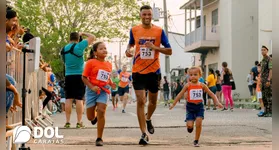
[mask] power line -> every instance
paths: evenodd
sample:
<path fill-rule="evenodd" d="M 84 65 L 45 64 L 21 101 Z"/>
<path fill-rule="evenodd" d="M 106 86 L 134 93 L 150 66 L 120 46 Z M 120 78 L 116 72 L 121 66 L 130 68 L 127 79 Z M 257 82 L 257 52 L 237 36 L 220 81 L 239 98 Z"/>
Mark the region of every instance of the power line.
<path fill-rule="evenodd" d="M 172 24 L 175 28 L 177 33 L 179 32 L 178 29 L 175 24 L 172 18 L 169 19 Z M 185 43 L 185 41 L 179 36 L 182 41 L 184 41 L 184 45 Z"/>
<path fill-rule="evenodd" d="M 173 37 L 175 41 L 181 49 L 184 49 L 184 47 L 180 45 L 175 36 L 173 35 L 175 34 L 171 34 Z M 169 28 L 170 28 L 170 27 L 169 26 Z"/>
<path fill-rule="evenodd" d="M 177 16 L 184 15 L 186 13 L 182 13 L 178 14 L 173 14 L 171 15 L 170 13 L 170 16 Z"/>

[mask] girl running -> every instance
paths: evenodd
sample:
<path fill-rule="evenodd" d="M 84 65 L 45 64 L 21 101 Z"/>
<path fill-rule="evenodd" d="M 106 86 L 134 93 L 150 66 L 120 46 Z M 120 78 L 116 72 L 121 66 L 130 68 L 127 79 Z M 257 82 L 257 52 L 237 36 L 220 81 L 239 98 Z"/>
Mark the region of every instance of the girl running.
<path fill-rule="evenodd" d="M 185 92 L 189 93 L 187 95 L 186 116 L 186 120 L 184 120 L 188 123 L 186 124 L 188 132 L 192 134 L 194 123 L 195 121 L 196 125 L 196 134 L 194 142 L 194 147 L 199 147 L 199 144 L 198 144 L 202 128 L 202 121 L 204 118 L 204 114 L 203 95 L 203 91 L 207 92 L 209 96 L 213 98 L 214 102 L 219 108 L 223 107 L 221 103 L 219 103 L 217 98 L 209 89 L 205 84 L 198 81 L 201 76 L 202 72 L 200 68 L 198 67 L 191 67 L 189 71 L 190 78 L 190 82 L 186 84 L 182 90 L 177 96 L 173 104 L 170 108 L 170 110 L 173 108 L 184 94 Z"/>
<path fill-rule="evenodd" d="M 102 141 L 103 132 L 105 124 L 105 115 L 107 104 L 108 94 L 110 94 L 109 85 L 115 90 L 116 86 L 112 81 L 111 82 L 110 75 L 112 71 L 112 67 L 111 63 L 107 62 L 105 59 L 107 55 L 107 51 L 106 46 L 103 42 L 98 42 L 93 45 L 93 47 L 90 52 L 90 58 L 87 62 L 85 66 L 82 79 L 86 86 L 86 91 L 85 95 L 86 99 L 87 117 L 90 122 L 94 125 L 97 123 L 97 133 L 96 146 L 103 146 L 103 139 Z M 96 106 L 97 108 L 97 115 L 96 112 Z"/>

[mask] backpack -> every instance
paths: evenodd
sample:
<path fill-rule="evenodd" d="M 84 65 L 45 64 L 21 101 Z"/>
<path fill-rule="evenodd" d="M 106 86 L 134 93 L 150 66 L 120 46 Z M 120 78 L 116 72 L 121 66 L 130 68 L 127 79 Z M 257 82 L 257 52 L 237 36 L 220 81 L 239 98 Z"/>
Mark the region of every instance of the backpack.
<path fill-rule="evenodd" d="M 83 57 L 83 55 L 80 56 L 74 53 L 74 49 L 76 45 L 76 43 L 75 43 L 71 46 L 70 50 L 65 52 L 65 48 L 64 46 L 60 52 L 60 56 L 61 54 L 63 62 L 64 65 L 63 70 L 65 76 L 65 55 L 69 53 L 79 58 Z"/>

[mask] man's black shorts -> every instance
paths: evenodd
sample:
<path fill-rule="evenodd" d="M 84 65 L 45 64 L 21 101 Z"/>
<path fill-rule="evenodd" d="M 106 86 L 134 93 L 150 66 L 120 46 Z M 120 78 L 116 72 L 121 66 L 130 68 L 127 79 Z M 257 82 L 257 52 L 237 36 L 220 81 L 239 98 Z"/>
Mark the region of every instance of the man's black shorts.
<path fill-rule="evenodd" d="M 79 100 L 83 100 L 83 99 L 85 92 L 85 86 L 82 80 L 82 75 L 69 75 L 65 77 L 65 93 L 66 99 L 72 99 Z"/>
<path fill-rule="evenodd" d="M 142 74 L 137 73 L 133 73 L 132 75 L 133 83 L 134 90 L 148 90 L 152 93 L 157 93 L 159 89 L 161 78 L 161 74 L 154 73 Z"/>

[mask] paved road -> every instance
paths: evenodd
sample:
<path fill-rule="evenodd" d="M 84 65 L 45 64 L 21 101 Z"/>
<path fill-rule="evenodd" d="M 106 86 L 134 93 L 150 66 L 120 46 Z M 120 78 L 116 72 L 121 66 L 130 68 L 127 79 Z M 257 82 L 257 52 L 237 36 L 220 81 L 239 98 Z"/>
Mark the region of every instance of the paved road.
<path fill-rule="evenodd" d="M 272 149 L 272 118 L 258 118 L 256 115 L 257 111 L 253 110 L 235 109 L 234 112 L 227 111 L 223 112 L 218 110 L 216 111 L 211 110 L 205 112 L 205 119 L 203 123 L 203 129 L 200 141 L 201 150 L 209 149 L 224 150 L 242 150 L 258 149 L 263 150 L 268 149 Z M 57 114 L 52 117 L 55 122 L 54 126 L 62 127 L 60 128 L 59 133 L 64 135 L 64 144 L 32 144 L 32 141 L 29 142 L 29 146 L 34 150 L 48 149 L 55 150 L 78 150 L 101 149 L 120 149 L 124 150 L 133 149 L 133 150 L 142 149 L 142 147 L 137 144 L 141 134 L 138 125 L 136 114 L 136 108 L 135 104 L 130 104 L 127 109 L 127 113 L 122 114 L 120 109 L 113 111 L 110 104 L 108 107 L 105 132 L 103 137 L 105 146 L 101 148 L 97 148 L 94 146 L 96 137 L 96 127 L 91 125 L 89 121 L 87 121 L 85 115 L 84 117 L 85 129 L 75 129 L 76 120 L 76 116 L 73 112 L 71 123 L 72 123 L 72 129 L 63 129 L 65 118 L 65 114 Z M 195 148 L 192 145 L 194 134 L 187 133 L 184 120 L 185 118 L 185 109 L 183 109 L 183 104 L 179 104 L 171 111 L 159 104 L 153 116 L 153 124 L 155 127 L 155 134 L 150 136 L 150 145 L 146 146 L 145 149 L 184 149 L 186 148 L 190 150 Z"/>

